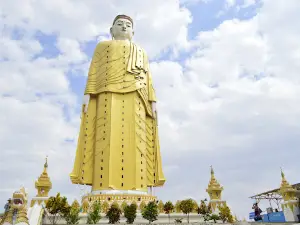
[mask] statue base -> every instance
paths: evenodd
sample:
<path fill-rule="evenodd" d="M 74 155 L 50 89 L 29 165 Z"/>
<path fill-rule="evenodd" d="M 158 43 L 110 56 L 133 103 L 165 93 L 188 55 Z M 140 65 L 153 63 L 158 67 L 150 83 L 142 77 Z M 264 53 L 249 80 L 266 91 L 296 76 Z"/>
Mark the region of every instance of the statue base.
<path fill-rule="evenodd" d="M 82 199 L 82 203 L 85 202 L 89 202 L 89 204 L 93 202 L 98 200 L 99 201 L 103 204 L 105 202 L 109 204 L 107 205 L 111 205 L 112 203 L 116 203 L 121 207 L 122 203 L 126 202 L 128 205 L 132 203 L 135 203 L 139 208 L 139 206 L 142 202 L 146 204 L 151 201 L 157 201 L 157 197 L 147 193 L 148 192 L 134 191 L 126 191 L 111 190 L 107 191 L 94 191 L 91 193 L 83 196 Z"/>

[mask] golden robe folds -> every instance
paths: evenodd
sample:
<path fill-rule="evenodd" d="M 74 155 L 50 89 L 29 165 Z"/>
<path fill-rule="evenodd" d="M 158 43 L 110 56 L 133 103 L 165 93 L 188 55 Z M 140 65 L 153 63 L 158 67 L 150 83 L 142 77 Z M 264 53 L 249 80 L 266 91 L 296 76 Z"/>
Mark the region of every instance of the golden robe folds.
<path fill-rule="evenodd" d="M 152 114 L 152 102 L 156 101 L 155 92 L 153 88 L 148 59 L 143 49 L 130 42 L 126 41 L 113 40 L 100 43 L 96 48 L 90 67 L 85 93 L 90 95 L 90 99 L 87 113 L 82 115 L 81 123 L 74 168 L 70 176 L 73 183 L 92 185 L 92 191 L 103 190 L 132 190 L 147 191 L 147 186 L 160 186 L 164 184 L 165 180 L 162 169 L 157 126 L 157 122 L 155 118 Z"/>

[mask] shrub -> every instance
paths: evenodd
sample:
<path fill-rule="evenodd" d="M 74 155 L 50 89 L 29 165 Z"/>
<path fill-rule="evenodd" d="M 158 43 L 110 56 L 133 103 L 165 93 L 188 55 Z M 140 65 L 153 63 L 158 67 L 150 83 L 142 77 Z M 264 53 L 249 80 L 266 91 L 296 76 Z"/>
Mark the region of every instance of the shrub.
<path fill-rule="evenodd" d="M 158 207 L 156 203 L 152 201 L 150 202 L 146 205 L 142 211 L 142 214 L 143 218 L 149 221 L 149 224 L 156 220 L 157 220 L 158 212 Z"/>
<path fill-rule="evenodd" d="M 137 208 L 136 204 L 132 204 L 128 206 L 128 204 L 124 209 L 124 215 L 127 220 L 125 221 L 129 224 L 132 224 L 134 221 L 136 217 L 136 214 Z"/>
<path fill-rule="evenodd" d="M 114 224 L 118 222 L 119 222 L 121 214 L 122 214 L 121 209 L 120 209 L 118 204 L 113 203 L 106 214 L 106 216 L 109 220 L 110 225 L 111 224 Z"/>
<path fill-rule="evenodd" d="M 90 209 L 89 210 L 87 218 L 87 224 L 97 224 L 101 218 L 101 205 L 99 201 L 94 201 Z"/>

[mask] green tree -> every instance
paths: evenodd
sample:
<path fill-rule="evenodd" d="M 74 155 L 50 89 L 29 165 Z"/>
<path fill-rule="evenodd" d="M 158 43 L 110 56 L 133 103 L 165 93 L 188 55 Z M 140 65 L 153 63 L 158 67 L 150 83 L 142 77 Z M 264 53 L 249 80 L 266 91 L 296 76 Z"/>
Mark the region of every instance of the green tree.
<path fill-rule="evenodd" d="M 112 203 L 113 206 L 113 203 L 116 207 L 116 205 L 120 208 L 117 200 L 116 200 Z"/>
<path fill-rule="evenodd" d="M 218 220 L 220 219 L 219 215 L 215 214 L 213 214 L 210 216 L 210 220 L 213 220 L 215 224 L 217 221 Z"/>
<path fill-rule="evenodd" d="M 142 214 L 143 218 L 149 221 L 149 224 L 156 220 L 157 220 L 158 214 L 158 208 L 157 204 L 153 201 L 150 202 L 146 205 L 142 211 Z"/>
<path fill-rule="evenodd" d="M 121 211 L 124 212 L 126 207 L 128 206 L 127 202 L 124 200 L 121 205 Z"/>
<path fill-rule="evenodd" d="M 89 210 L 87 218 L 87 224 L 97 224 L 101 218 L 101 205 L 99 201 L 94 201 L 90 209 Z"/>
<path fill-rule="evenodd" d="M 132 204 L 128 206 L 128 204 L 124 209 L 124 215 L 127 220 L 125 221 L 129 224 L 132 224 L 134 221 L 136 217 L 137 210 L 137 206 L 136 204 Z"/>
<path fill-rule="evenodd" d="M 140 211 L 142 212 L 144 208 L 146 205 L 147 204 L 143 201 L 142 201 L 139 206 Z"/>
<path fill-rule="evenodd" d="M 198 211 L 198 215 L 199 213 L 205 222 L 206 222 L 210 220 L 211 220 L 211 210 L 209 206 L 210 205 L 207 205 L 205 200 L 201 200 L 200 207 L 199 205 Z"/>
<path fill-rule="evenodd" d="M 136 204 L 134 205 L 138 206 L 136 202 L 137 201 L 134 201 L 130 204 Z M 138 208 L 138 207 L 137 206 L 137 208 Z"/>
<path fill-rule="evenodd" d="M 109 209 L 109 203 L 106 201 L 104 201 L 101 208 L 102 208 L 102 212 L 105 213 L 107 213 Z"/>
<path fill-rule="evenodd" d="M 78 224 L 80 219 L 79 215 L 80 209 L 78 201 L 76 205 L 76 202 L 74 201 L 71 206 L 69 210 L 63 215 L 65 216 L 63 216 L 66 221 L 67 224 L 73 224 L 71 225 Z"/>
<path fill-rule="evenodd" d="M 224 223 L 226 222 L 233 223 L 233 216 L 232 216 L 230 208 L 225 204 L 222 204 L 224 205 L 218 207 L 219 211 L 219 216 L 220 218 L 223 222 Z"/>
<path fill-rule="evenodd" d="M 208 203 L 207 207 L 209 212 L 212 213 L 212 207 L 211 203 Z"/>
<path fill-rule="evenodd" d="M 168 214 L 169 222 L 170 224 L 170 213 L 174 211 L 174 206 L 172 202 L 171 201 L 167 201 L 164 205 L 164 211 L 167 215 Z"/>
<path fill-rule="evenodd" d="M 71 207 L 75 208 L 80 209 L 80 205 L 78 201 L 75 199 L 72 204 Z"/>
<path fill-rule="evenodd" d="M 182 201 L 181 200 L 180 207 L 181 211 L 185 214 L 187 215 L 187 220 L 189 224 L 189 214 L 193 211 L 194 205 L 193 199 L 187 199 Z"/>
<path fill-rule="evenodd" d="M 51 224 L 55 225 L 60 219 L 64 217 L 64 215 L 68 214 L 70 210 L 70 206 L 68 205 L 67 198 L 65 197 L 60 196 L 60 193 L 57 193 L 57 194 L 55 197 L 53 196 L 49 198 L 47 202 L 45 207 L 46 211 L 46 214 Z"/>
<path fill-rule="evenodd" d="M 192 212 L 195 213 L 199 212 L 198 211 L 198 207 L 199 208 L 197 203 L 194 199 L 193 201 L 193 208 Z"/>
<path fill-rule="evenodd" d="M 113 203 L 106 214 L 106 216 L 109 220 L 109 224 L 114 224 L 118 222 L 119 222 L 121 214 L 122 214 L 122 212 L 118 204 L 114 203 Z"/>
<path fill-rule="evenodd" d="M 209 209 L 204 200 L 201 200 L 200 206 L 199 206 L 198 210 L 198 214 L 202 215 L 202 216 L 210 213 Z"/>
<path fill-rule="evenodd" d="M 162 200 L 160 200 L 158 204 L 158 207 L 159 213 L 163 213 L 164 211 L 164 204 Z"/>
<path fill-rule="evenodd" d="M 176 213 L 180 213 L 181 212 L 180 205 L 181 201 L 177 200 L 179 201 L 176 201 L 175 206 L 175 211 Z"/>

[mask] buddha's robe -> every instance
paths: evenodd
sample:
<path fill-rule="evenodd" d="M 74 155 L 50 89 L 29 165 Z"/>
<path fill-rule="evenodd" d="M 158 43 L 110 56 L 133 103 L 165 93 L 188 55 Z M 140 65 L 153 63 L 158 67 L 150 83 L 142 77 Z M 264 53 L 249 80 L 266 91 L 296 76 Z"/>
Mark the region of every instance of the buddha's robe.
<path fill-rule="evenodd" d="M 99 43 L 96 48 L 90 67 L 85 93 L 90 95 L 88 110 L 86 114 L 83 113 L 81 123 L 74 166 L 73 170 L 70 176 L 73 183 L 91 185 L 92 191 L 103 190 L 130 190 L 147 191 L 147 187 L 152 186 L 160 186 L 164 184 L 165 180 L 162 169 L 156 117 L 152 113 L 152 102 L 156 101 L 155 92 L 153 88 L 152 79 L 149 69 L 149 63 L 145 51 L 138 46 L 128 41 L 121 41 L 113 40 Z"/>

